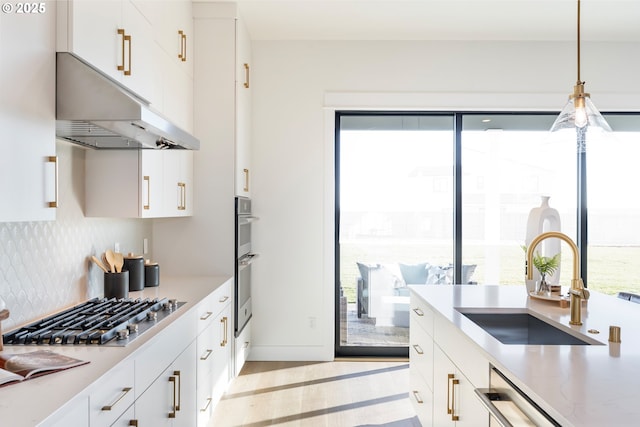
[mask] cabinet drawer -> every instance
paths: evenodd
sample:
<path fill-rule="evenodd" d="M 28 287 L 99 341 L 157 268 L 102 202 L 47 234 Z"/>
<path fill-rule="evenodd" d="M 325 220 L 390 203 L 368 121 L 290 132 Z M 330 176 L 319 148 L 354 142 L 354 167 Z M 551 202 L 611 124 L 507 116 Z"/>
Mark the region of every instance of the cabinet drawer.
<path fill-rule="evenodd" d="M 146 390 L 158 376 L 160 372 L 164 371 L 178 356 L 191 343 L 196 339 L 196 310 L 190 310 L 167 327 L 165 331 L 153 341 L 149 342 L 136 358 L 135 371 L 135 384 L 139 394 Z"/>
<path fill-rule="evenodd" d="M 134 364 L 133 360 L 127 360 L 108 372 L 108 375 L 100 381 L 92 390 L 89 397 L 90 409 L 90 425 L 93 427 L 111 426 L 120 416 L 124 411 L 132 405 L 135 399 L 134 378 Z"/>
<path fill-rule="evenodd" d="M 238 376 L 243 367 L 245 362 L 248 358 L 251 350 L 251 328 L 252 320 L 250 320 L 243 329 L 239 337 L 236 338 L 235 343 L 235 357 L 234 376 Z"/>
<path fill-rule="evenodd" d="M 217 315 L 231 302 L 232 282 L 232 278 L 219 287 L 210 295 L 198 305 L 197 311 L 198 315 L 198 334 L 199 334 L 216 319 Z"/>
<path fill-rule="evenodd" d="M 428 386 L 432 391 L 433 387 L 433 338 L 427 334 L 419 324 L 413 324 L 410 329 L 410 366 L 412 374 L 415 372 L 419 372 L 426 381 Z"/>
<path fill-rule="evenodd" d="M 483 388 L 489 386 L 489 379 L 490 371 L 489 362 L 481 352 L 475 343 L 448 320 L 439 316 L 435 316 L 434 340 L 441 349 L 445 352 L 476 388 Z"/>
<path fill-rule="evenodd" d="M 434 325 L 434 313 L 424 301 L 418 296 L 412 292 L 410 300 L 410 320 L 411 324 L 419 324 L 429 335 L 433 337 Z"/>
<path fill-rule="evenodd" d="M 198 427 L 206 427 L 209 421 L 215 407 L 215 403 L 213 400 L 212 392 L 213 388 L 212 381 L 212 375 L 210 371 L 203 375 L 198 369 L 198 371 L 196 401 L 197 407 L 197 423 Z"/>
<path fill-rule="evenodd" d="M 428 387 L 425 379 L 418 373 L 412 372 L 410 378 L 410 390 L 409 397 L 416 414 L 418 417 L 422 427 L 431 427 L 433 424 L 433 395 L 432 390 Z"/>

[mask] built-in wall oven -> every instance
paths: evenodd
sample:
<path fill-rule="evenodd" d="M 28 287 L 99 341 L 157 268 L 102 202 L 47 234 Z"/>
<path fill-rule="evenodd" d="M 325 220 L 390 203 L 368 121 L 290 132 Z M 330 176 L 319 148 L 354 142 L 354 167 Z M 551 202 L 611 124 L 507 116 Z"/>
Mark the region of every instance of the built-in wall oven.
<path fill-rule="evenodd" d="M 235 336 L 238 337 L 252 316 L 251 299 L 251 278 L 252 262 L 257 258 L 257 254 L 253 253 L 251 246 L 252 223 L 259 218 L 252 215 L 252 203 L 249 198 L 241 197 L 236 197 L 235 204 L 235 228 L 236 232 L 235 243 L 235 256 L 236 260 L 235 273 L 235 301 L 234 314 Z"/>

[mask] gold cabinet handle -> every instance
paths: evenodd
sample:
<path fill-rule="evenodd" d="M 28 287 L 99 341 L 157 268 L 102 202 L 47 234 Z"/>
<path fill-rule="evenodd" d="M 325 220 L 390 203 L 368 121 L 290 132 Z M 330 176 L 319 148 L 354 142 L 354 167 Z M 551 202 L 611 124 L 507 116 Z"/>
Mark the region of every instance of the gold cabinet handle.
<path fill-rule="evenodd" d="M 413 310 L 418 316 L 422 317 L 424 316 L 424 312 L 419 308 L 414 308 Z"/>
<path fill-rule="evenodd" d="M 212 402 L 212 398 L 207 398 L 207 403 L 204 408 L 200 409 L 201 412 L 206 412 L 211 404 Z"/>
<path fill-rule="evenodd" d="M 117 70 L 120 71 L 124 71 L 125 69 L 125 30 L 123 29 L 117 29 L 117 34 L 121 36 L 122 36 L 121 51 L 121 65 L 117 65 Z"/>
<path fill-rule="evenodd" d="M 419 391 L 415 390 L 413 390 L 412 393 L 414 397 L 414 398 L 418 404 L 423 404 L 424 402 L 420 395 Z"/>
<path fill-rule="evenodd" d="M 455 414 L 455 407 L 454 409 L 455 401 L 455 386 L 459 384 L 459 380 L 455 378 L 455 374 L 448 374 L 447 385 L 447 414 L 451 414 L 452 421 L 456 421 L 459 420 L 459 416 Z"/>
<path fill-rule="evenodd" d="M 121 49 L 121 64 L 116 66 L 118 71 L 123 71 L 125 76 L 130 76 L 132 67 L 131 68 L 132 50 L 132 36 L 125 33 L 125 29 L 117 29 L 117 34 L 122 36 Z M 126 66 L 125 57 L 125 44 L 128 44 L 128 69 L 124 67 Z"/>
<path fill-rule="evenodd" d="M 205 314 L 200 317 L 200 320 L 206 320 L 214 313 L 207 311 Z"/>
<path fill-rule="evenodd" d="M 176 379 L 174 376 L 170 376 L 172 377 L 169 377 L 169 382 L 173 383 L 173 401 L 172 410 L 168 415 L 169 418 L 175 418 L 177 409 L 176 398 L 177 393 L 176 386 Z"/>
<path fill-rule="evenodd" d="M 229 298 L 229 296 L 224 296 L 219 299 L 219 303 L 223 303 L 227 301 Z"/>
<path fill-rule="evenodd" d="M 175 370 L 177 371 L 174 371 L 174 375 L 175 375 L 178 381 L 178 396 L 177 400 L 176 411 L 180 411 L 181 401 L 181 373 L 179 370 Z"/>
<path fill-rule="evenodd" d="M 451 404 L 451 417 L 452 421 L 457 421 L 459 420 L 459 416 L 455 414 L 455 391 L 456 385 L 459 385 L 459 380 L 457 379 L 452 379 Z"/>
<path fill-rule="evenodd" d="M 223 326 L 223 339 L 220 343 L 220 346 L 223 347 L 228 343 L 228 335 L 227 331 L 228 319 L 225 315 L 220 321 Z"/>
<path fill-rule="evenodd" d="M 415 350 L 418 355 L 423 355 L 424 353 L 420 346 L 416 344 L 417 345 L 413 345 L 414 350 Z"/>
<path fill-rule="evenodd" d="M 245 88 L 249 88 L 250 86 L 250 68 L 248 63 L 244 63 L 245 75 L 244 89 Z"/>
<path fill-rule="evenodd" d="M 250 342 L 244 342 L 242 349 L 246 349 L 249 348 L 250 344 Z"/>
<path fill-rule="evenodd" d="M 130 76 L 132 73 L 132 36 L 130 35 L 125 35 L 124 38 L 125 41 L 128 42 L 128 48 L 129 46 L 128 53 L 128 69 L 125 70 L 124 73 L 125 76 Z"/>
<path fill-rule="evenodd" d="M 178 207 L 176 208 L 179 210 L 186 210 L 186 183 L 180 182 L 177 183 L 179 195 Z"/>
<path fill-rule="evenodd" d="M 183 30 L 179 30 L 178 33 L 180 37 L 180 53 L 178 54 L 178 58 L 183 62 L 185 62 L 187 57 L 187 37 Z"/>
<path fill-rule="evenodd" d="M 53 208 L 58 208 L 59 191 L 59 187 L 58 180 L 59 182 L 58 161 L 57 156 L 49 156 L 46 160 L 50 163 L 54 163 L 55 172 L 54 173 L 54 201 L 48 202 L 48 207 Z"/>
<path fill-rule="evenodd" d="M 106 405 L 101 408 L 102 411 L 110 411 L 124 398 L 126 394 L 132 390 L 132 388 L 130 387 L 124 387 L 118 397 L 116 398 L 114 402 L 109 405 Z"/>
<path fill-rule="evenodd" d="M 452 405 L 450 401 L 451 393 L 451 383 L 455 376 L 454 374 L 448 374 L 447 383 L 447 414 L 452 414 L 453 412 Z"/>
<path fill-rule="evenodd" d="M 128 425 L 131 427 L 138 427 L 138 420 L 132 419 L 134 420 L 130 420 Z"/>
<path fill-rule="evenodd" d="M 142 180 L 146 182 L 147 190 L 147 195 L 146 204 L 143 205 L 143 209 L 145 210 L 149 210 L 150 208 L 150 176 L 144 176 Z"/>
<path fill-rule="evenodd" d="M 204 355 L 200 357 L 200 360 L 204 361 L 208 359 L 212 353 L 214 351 L 210 349 L 207 349 Z"/>
<path fill-rule="evenodd" d="M 245 168 L 244 170 L 243 168 L 244 176 L 245 180 L 244 178 L 245 183 L 243 189 L 243 191 L 248 192 L 249 190 L 249 169 Z"/>

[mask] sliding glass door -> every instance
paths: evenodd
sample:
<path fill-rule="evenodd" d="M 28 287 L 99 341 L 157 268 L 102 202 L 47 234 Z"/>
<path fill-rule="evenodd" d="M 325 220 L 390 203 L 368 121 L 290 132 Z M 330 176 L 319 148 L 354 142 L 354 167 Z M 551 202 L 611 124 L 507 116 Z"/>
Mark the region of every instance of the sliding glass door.
<path fill-rule="evenodd" d="M 525 270 L 523 246 L 526 242 L 528 216 L 532 209 L 541 206 L 544 196 L 560 216 L 559 229 L 587 251 L 581 274 L 590 289 L 613 295 L 623 291 L 640 295 L 640 285 L 631 279 L 640 272 L 640 200 L 634 192 L 640 173 L 636 165 L 640 149 L 640 113 L 604 114 L 615 132 L 605 135 L 587 135 L 586 153 L 578 155 L 575 132 L 566 134 L 548 132 L 557 115 L 550 113 L 430 113 L 344 112 L 336 115 L 336 355 L 406 355 L 408 340 L 408 284 L 462 284 L 523 286 Z M 568 256 L 561 261 L 559 284 L 567 290 L 572 274 L 572 259 Z M 583 189 L 588 200 L 588 221 L 578 214 L 578 188 Z M 586 174 L 577 173 L 586 155 Z M 588 230 L 578 237 L 578 227 Z"/>
<path fill-rule="evenodd" d="M 407 356 L 409 337 L 409 296 L 407 284 L 451 281 L 453 254 L 452 224 L 453 116 L 420 114 L 338 114 L 336 145 L 337 184 L 336 189 L 337 238 L 336 256 L 339 308 L 337 312 L 337 355 L 366 355 Z"/>

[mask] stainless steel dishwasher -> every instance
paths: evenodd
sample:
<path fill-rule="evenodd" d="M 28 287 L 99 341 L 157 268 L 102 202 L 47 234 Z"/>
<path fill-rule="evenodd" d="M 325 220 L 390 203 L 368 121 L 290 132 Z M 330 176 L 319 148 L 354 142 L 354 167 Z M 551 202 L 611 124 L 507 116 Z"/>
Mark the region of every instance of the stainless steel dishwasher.
<path fill-rule="evenodd" d="M 552 426 L 561 426 L 499 371 L 495 367 L 491 366 L 490 375 L 490 388 L 477 388 L 475 392 L 490 414 L 490 426 L 512 427 L 537 426 L 541 427 Z"/>

